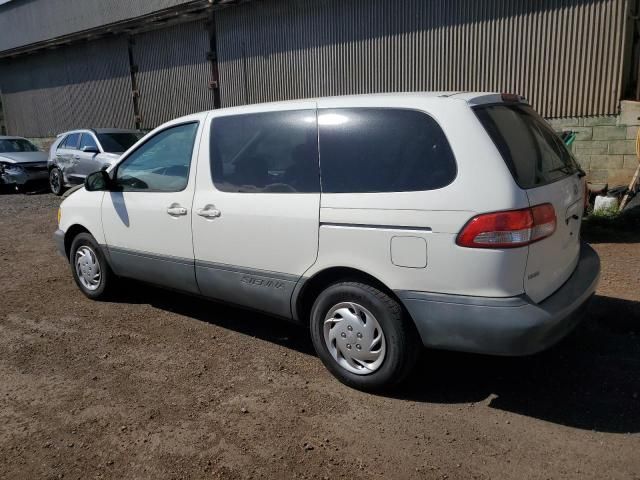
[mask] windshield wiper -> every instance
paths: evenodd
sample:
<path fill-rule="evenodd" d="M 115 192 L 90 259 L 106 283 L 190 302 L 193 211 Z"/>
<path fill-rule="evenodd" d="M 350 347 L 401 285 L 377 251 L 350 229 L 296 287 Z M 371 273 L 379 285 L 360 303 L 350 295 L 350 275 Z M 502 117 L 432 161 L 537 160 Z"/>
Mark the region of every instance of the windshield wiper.
<path fill-rule="evenodd" d="M 550 170 L 549 169 L 548 173 L 552 173 L 558 171 L 560 171 L 569 175 L 571 174 L 578 173 L 581 178 L 587 174 L 580 168 L 569 165 L 564 165 Z"/>

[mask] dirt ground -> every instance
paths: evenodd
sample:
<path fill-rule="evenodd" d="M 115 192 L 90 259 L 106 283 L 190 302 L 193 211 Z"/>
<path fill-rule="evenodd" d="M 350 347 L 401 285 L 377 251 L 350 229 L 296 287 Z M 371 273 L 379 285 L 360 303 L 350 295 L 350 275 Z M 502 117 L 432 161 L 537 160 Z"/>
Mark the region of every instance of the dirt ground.
<path fill-rule="evenodd" d="M 410 478 L 445 479 L 494 478 L 525 479 L 591 478 L 640 479 L 640 232 L 593 243 L 604 263 L 601 285 L 579 329 L 548 352 L 526 358 L 498 358 L 442 352 L 426 352 L 409 385 L 391 397 L 360 393 L 340 385 L 320 364 L 303 329 L 254 313 L 132 283 L 116 302 L 100 303 L 87 300 L 74 285 L 66 261 L 55 253 L 52 239 L 59 200 L 51 195 L 0 195 L 0 479 L 175 478 Z"/>

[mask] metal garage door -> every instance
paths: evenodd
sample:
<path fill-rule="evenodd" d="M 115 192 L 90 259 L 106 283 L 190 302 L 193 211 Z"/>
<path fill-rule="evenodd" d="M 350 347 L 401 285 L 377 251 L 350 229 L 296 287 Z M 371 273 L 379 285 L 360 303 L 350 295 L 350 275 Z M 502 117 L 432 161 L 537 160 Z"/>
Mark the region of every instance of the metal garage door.
<path fill-rule="evenodd" d="M 627 0 L 549 0 L 544 2 L 491 0 L 473 2 L 466 0 L 265 0 L 241 5 L 216 12 L 218 56 L 223 106 L 315 96 L 394 91 L 447 90 L 498 91 L 517 92 L 526 96 L 544 116 L 551 117 L 616 114 L 620 97 Z"/>
<path fill-rule="evenodd" d="M 126 37 L 115 37 L 63 47 L 29 56 L 0 61 L 0 86 L 7 130 L 11 134 L 32 137 L 49 137 L 73 128 L 99 127 L 134 127 L 134 114 L 131 99 L 131 82 Z"/>
<path fill-rule="evenodd" d="M 205 21 L 198 21 L 147 32 L 134 36 L 132 48 L 133 60 L 137 70 L 136 79 L 139 92 L 139 102 L 142 128 L 152 128 L 173 118 L 214 108 L 214 95 L 210 85 L 212 77 L 211 63 L 208 58 L 210 50 L 210 36 L 208 27 Z"/>

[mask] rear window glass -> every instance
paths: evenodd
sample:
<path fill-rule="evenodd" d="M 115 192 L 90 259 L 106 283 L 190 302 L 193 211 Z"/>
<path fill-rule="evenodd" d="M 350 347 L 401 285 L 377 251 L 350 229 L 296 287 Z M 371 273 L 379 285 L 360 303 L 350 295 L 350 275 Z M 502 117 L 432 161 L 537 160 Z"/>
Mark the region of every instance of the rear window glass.
<path fill-rule="evenodd" d="M 142 137 L 141 133 L 118 132 L 116 133 L 102 133 L 98 134 L 98 139 L 104 151 L 111 153 L 122 153 L 126 151 Z"/>
<path fill-rule="evenodd" d="M 321 165 L 322 191 L 328 193 L 354 193 L 420 191 L 438 189 L 450 184 L 456 177 L 457 169 L 453 153 L 440 126 L 429 115 L 413 110 L 366 108 L 320 110 L 318 115 Z"/>
<path fill-rule="evenodd" d="M 315 110 L 300 110 L 296 111 L 281 111 L 219 117 L 212 120 L 211 133 L 211 168 L 214 185 L 219 190 L 227 192 L 252 193 L 304 193 L 319 192 L 319 172 L 318 161 L 316 115 Z"/>
<path fill-rule="evenodd" d="M 515 180 L 521 188 L 527 189 L 551 183 L 579 171 L 578 165 L 560 138 L 547 123 L 531 107 L 523 105 L 493 105 L 475 108 L 476 114 L 497 147 L 512 173 Z"/>

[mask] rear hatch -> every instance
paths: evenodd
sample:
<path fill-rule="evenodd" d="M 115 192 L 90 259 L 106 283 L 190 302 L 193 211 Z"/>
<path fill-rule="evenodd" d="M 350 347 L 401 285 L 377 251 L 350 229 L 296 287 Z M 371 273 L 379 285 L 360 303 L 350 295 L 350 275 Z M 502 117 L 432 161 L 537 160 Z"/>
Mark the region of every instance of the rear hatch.
<path fill-rule="evenodd" d="M 571 275 L 577 264 L 580 251 L 580 226 L 583 213 L 585 189 L 584 174 L 562 141 L 545 120 L 526 104 L 518 103 L 501 103 L 475 107 L 476 114 L 498 148 L 518 185 L 526 192 L 531 207 L 549 202 L 554 208 L 557 220 L 556 231 L 550 236 L 528 246 L 529 251 L 524 279 L 524 291 L 535 302 L 540 302 L 557 290 Z"/>

